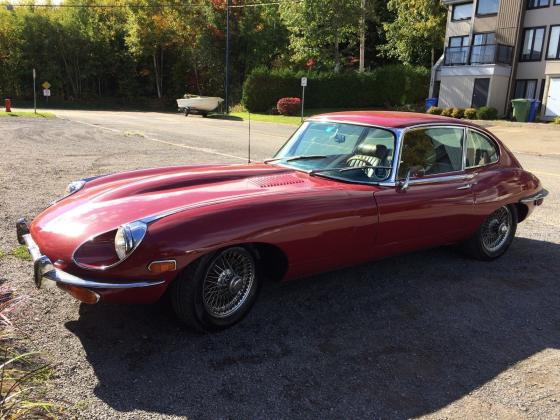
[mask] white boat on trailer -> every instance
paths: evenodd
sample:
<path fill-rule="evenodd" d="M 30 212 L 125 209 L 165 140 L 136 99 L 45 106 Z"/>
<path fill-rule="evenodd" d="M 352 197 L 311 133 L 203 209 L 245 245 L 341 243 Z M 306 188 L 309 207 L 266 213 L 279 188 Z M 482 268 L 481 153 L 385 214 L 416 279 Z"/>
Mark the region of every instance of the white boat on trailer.
<path fill-rule="evenodd" d="M 203 96 L 193 95 L 186 94 L 183 98 L 177 99 L 178 111 L 184 113 L 186 117 L 191 113 L 195 114 L 199 114 L 206 118 L 208 113 L 217 109 L 219 105 L 223 102 L 223 99 L 219 97 L 207 97 Z"/>

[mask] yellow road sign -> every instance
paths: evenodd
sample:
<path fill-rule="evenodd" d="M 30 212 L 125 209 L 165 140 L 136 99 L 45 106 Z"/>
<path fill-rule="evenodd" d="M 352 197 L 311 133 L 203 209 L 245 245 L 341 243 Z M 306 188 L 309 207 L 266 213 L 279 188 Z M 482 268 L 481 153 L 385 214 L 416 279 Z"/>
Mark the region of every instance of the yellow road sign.
<path fill-rule="evenodd" d="M 52 86 L 51 85 L 48 81 L 45 81 L 42 85 L 42 86 L 44 89 L 48 89 Z"/>

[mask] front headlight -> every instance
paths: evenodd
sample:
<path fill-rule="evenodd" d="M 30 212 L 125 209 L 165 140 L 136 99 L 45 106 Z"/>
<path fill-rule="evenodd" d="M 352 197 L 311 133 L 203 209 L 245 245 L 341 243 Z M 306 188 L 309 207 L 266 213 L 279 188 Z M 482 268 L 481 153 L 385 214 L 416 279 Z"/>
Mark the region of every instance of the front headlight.
<path fill-rule="evenodd" d="M 147 226 L 144 222 L 136 221 L 120 226 L 117 231 L 114 240 L 115 250 L 119 259 L 122 260 L 128 256 L 140 243 L 146 234 Z"/>
<path fill-rule="evenodd" d="M 68 184 L 67 188 L 66 189 L 66 195 L 70 195 L 82 189 L 86 182 L 85 180 L 77 180 L 79 181 L 74 181 Z"/>

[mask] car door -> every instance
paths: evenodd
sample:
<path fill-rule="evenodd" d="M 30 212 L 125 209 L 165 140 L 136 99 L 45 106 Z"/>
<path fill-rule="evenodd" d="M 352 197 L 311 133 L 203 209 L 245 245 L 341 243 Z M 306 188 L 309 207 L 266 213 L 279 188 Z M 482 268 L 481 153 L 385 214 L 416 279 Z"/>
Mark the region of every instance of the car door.
<path fill-rule="evenodd" d="M 465 156 L 465 171 L 472 176 L 472 190 L 476 207 L 475 211 L 478 216 L 478 224 L 482 223 L 486 217 L 503 204 L 502 201 L 508 197 L 508 191 L 515 187 L 511 185 L 513 180 L 510 172 L 503 170 L 499 164 L 500 159 L 499 146 L 486 134 L 476 129 L 468 128 L 467 133 Z"/>
<path fill-rule="evenodd" d="M 465 128 L 457 126 L 424 126 L 405 130 L 401 135 L 399 159 L 396 175 L 396 185 L 382 187 L 375 195 L 379 210 L 379 233 L 376 247 L 378 254 L 387 255 L 425 247 L 437 246 L 463 239 L 471 232 L 476 222 L 473 212 L 474 200 L 471 181 L 474 175 L 465 172 L 464 156 Z"/>

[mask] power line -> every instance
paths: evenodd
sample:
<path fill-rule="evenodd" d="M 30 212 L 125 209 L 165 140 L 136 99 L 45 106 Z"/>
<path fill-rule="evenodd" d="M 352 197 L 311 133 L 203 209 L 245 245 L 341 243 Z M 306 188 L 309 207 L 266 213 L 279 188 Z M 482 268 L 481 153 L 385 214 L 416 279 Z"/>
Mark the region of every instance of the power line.
<path fill-rule="evenodd" d="M 136 4 L 132 3 L 126 4 L 63 4 L 65 3 L 57 4 L 34 4 L 12 4 L 8 3 L 3 5 L 8 9 L 19 8 L 100 8 L 162 8 L 166 7 L 185 8 L 201 8 L 209 6 L 209 4 L 191 4 L 163 3 L 155 5 Z M 262 7 L 265 6 L 278 5 L 292 3 L 300 3 L 304 0 L 286 0 L 282 1 L 259 2 L 233 5 L 226 6 L 230 8 Z"/>

